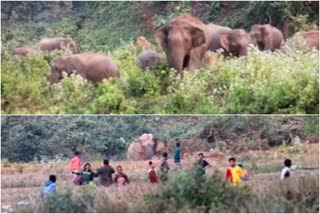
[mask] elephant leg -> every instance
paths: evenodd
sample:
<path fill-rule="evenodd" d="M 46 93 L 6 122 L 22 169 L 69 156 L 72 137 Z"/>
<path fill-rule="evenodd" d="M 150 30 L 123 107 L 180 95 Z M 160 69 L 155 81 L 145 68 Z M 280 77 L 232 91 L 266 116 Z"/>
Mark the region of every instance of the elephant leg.
<path fill-rule="evenodd" d="M 199 69 L 201 67 L 201 63 L 204 56 L 204 51 L 200 48 L 195 49 L 191 50 L 190 55 L 190 56 L 187 68 L 190 71 L 194 71 L 192 70 Z"/>

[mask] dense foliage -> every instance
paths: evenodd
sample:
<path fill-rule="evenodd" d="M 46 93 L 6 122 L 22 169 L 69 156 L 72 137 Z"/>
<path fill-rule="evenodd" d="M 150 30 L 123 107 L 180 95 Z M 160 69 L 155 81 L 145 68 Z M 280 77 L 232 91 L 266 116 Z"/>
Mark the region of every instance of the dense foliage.
<path fill-rule="evenodd" d="M 285 142 L 290 143 L 289 132 L 294 136 L 299 136 L 303 140 L 310 136 L 318 137 L 319 122 L 318 117 L 314 116 L 297 117 L 283 116 L 251 116 L 139 116 L 25 116 L 2 116 L 1 137 L 1 150 L 2 158 L 6 158 L 10 161 L 23 161 L 42 160 L 48 158 L 52 159 L 57 156 L 69 157 L 75 149 L 82 151 L 87 159 L 91 159 L 95 160 L 99 157 L 118 158 L 123 158 L 128 145 L 135 139 L 144 133 L 152 133 L 157 137 L 165 141 L 170 150 L 177 141 L 182 143 L 185 151 L 192 150 L 206 149 L 220 147 L 221 141 L 226 141 L 228 149 L 236 151 L 241 147 L 241 150 L 248 149 L 259 149 L 258 141 L 263 137 L 254 133 L 263 133 L 265 139 L 267 139 L 265 147 L 279 145 Z"/>
<path fill-rule="evenodd" d="M 212 55 L 216 62 L 214 65 L 206 65 L 198 71 L 187 74 L 184 80 L 180 82 L 173 71 L 169 70 L 165 64 L 160 65 L 149 72 L 143 72 L 136 66 L 136 57 L 142 50 L 131 42 L 141 35 L 145 35 L 153 41 L 151 34 L 153 28 L 146 23 L 143 16 L 147 9 L 153 12 L 153 27 L 162 25 L 170 18 L 184 12 L 195 13 L 199 5 L 191 2 L 148 2 L 89 2 L 78 5 L 74 3 L 65 5 L 65 12 L 61 12 L 63 7 L 52 4 L 42 10 L 56 14 L 46 22 L 37 20 L 30 9 L 35 3 L 28 5 L 28 2 L 18 3 L 4 2 L 3 12 L 8 15 L 7 20 L 3 20 L 2 37 L 2 80 L 1 84 L 2 96 L 2 113 L 11 114 L 38 114 L 42 113 L 59 114 L 153 114 L 178 114 L 251 113 L 318 113 L 319 106 L 318 85 L 319 51 L 308 51 L 305 45 L 294 40 L 283 50 L 272 53 L 266 52 L 262 53 L 253 48 L 248 58 L 232 59 L 225 59 L 217 53 Z M 111 55 L 120 70 L 121 78 L 114 81 L 106 81 L 96 87 L 76 77 L 66 78 L 56 87 L 49 87 L 48 78 L 52 59 L 63 53 L 39 54 L 17 63 L 12 54 L 15 47 L 29 45 L 34 46 L 40 38 L 53 36 L 71 36 L 79 45 L 80 52 L 93 51 Z M 254 23 L 262 22 L 262 15 L 256 11 L 266 10 L 274 15 L 273 8 L 285 17 L 285 12 L 294 17 L 304 16 L 303 23 L 293 25 L 298 29 L 305 29 L 317 23 L 317 14 L 306 3 L 294 2 L 273 3 L 267 2 L 239 2 L 225 5 L 219 2 L 206 2 L 200 5 L 200 16 L 206 22 L 212 21 L 234 27 L 241 27 L 236 23 L 232 24 L 228 19 L 234 16 L 225 16 L 226 11 L 238 17 L 232 20 L 240 20 L 244 28 Z M 236 14 L 246 9 L 247 13 Z M 251 19 L 246 19 L 250 15 Z"/>

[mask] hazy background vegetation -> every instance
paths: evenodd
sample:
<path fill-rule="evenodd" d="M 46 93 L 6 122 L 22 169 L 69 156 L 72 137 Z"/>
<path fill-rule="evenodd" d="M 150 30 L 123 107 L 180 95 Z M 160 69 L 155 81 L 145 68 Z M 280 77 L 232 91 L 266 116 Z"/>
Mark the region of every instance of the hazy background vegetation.
<path fill-rule="evenodd" d="M 98 159 L 104 157 L 115 159 L 123 159 L 129 144 L 135 139 L 144 133 L 153 133 L 155 137 L 164 140 L 170 151 L 176 142 L 181 142 L 185 152 L 207 151 L 211 148 L 215 148 L 236 153 L 241 151 L 256 150 L 266 150 L 272 147 L 282 145 L 291 145 L 297 135 L 303 144 L 308 139 L 317 143 L 319 124 L 319 118 L 315 116 L 141 116 L 81 116 L 2 116 L 1 139 L 1 150 L 2 158 L 12 161 L 21 161 L 26 162 L 35 160 L 36 162 L 43 159 L 52 159 L 58 156 L 69 158 L 75 149 L 82 151 L 87 159 Z"/>

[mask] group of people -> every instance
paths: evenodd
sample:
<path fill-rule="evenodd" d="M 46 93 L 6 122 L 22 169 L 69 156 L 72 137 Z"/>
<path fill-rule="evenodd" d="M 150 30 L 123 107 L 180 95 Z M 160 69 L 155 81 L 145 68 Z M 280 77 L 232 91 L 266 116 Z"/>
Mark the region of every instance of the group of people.
<path fill-rule="evenodd" d="M 121 165 L 116 166 L 116 171 L 109 165 L 109 160 L 105 159 L 101 167 L 94 172 L 91 168 L 91 163 L 85 163 L 81 169 L 82 165 L 80 156 L 80 152 L 76 151 L 74 157 L 70 161 L 70 168 L 73 175 L 74 173 L 73 181 L 74 185 L 86 185 L 93 181 L 96 176 L 100 178 L 99 184 L 103 186 L 109 186 L 113 184 L 119 186 L 123 186 L 129 184 L 128 176 L 124 173 Z M 248 180 L 248 174 L 241 164 L 237 164 L 235 158 L 231 157 L 228 161 L 230 166 L 226 169 L 225 176 L 225 180 L 234 186 L 238 186 L 244 181 Z M 165 182 L 168 178 L 168 173 L 170 169 L 168 162 L 168 152 L 163 152 L 160 167 L 160 172 L 159 179 L 153 161 L 149 161 L 148 177 L 149 183 L 157 183 L 160 181 Z M 48 181 L 46 182 L 42 192 L 44 196 L 56 191 L 56 175 L 50 175 Z M 198 159 L 196 163 L 198 167 L 200 177 L 206 174 L 206 168 L 211 165 L 204 159 L 204 153 L 198 153 Z M 290 177 L 292 173 L 291 168 L 292 162 L 289 158 L 284 161 L 284 167 L 281 172 L 280 179 L 284 180 Z M 177 169 L 181 169 L 181 154 L 180 143 L 177 143 L 173 154 L 174 163 Z"/>
<path fill-rule="evenodd" d="M 95 177 L 99 177 L 100 179 L 99 183 L 103 186 L 110 186 L 113 182 L 117 185 L 124 185 L 129 184 L 129 180 L 127 175 L 123 172 L 123 169 L 121 165 L 118 165 L 116 168 L 117 172 L 113 179 L 113 173 L 114 175 L 115 171 L 109 164 L 109 160 L 105 159 L 106 160 L 103 160 L 102 166 L 95 171 L 97 172 L 94 172 L 91 168 L 91 164 L 89 163 L 85 163 L 82 170 L 81 167 L 82 165 L 79 152 L 75 152 L 75 157 L 70 160 L 70 166 L 71 170 L 74 175 L 73 183 L 76 185 L 84 185 L 88 184 L 93 181 Z"/>

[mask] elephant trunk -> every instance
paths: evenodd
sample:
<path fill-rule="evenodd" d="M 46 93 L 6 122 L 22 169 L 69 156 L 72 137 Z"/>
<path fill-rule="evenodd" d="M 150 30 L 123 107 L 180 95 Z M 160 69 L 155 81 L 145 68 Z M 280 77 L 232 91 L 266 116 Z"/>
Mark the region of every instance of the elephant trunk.
<path fill-rule="evenodd" d="M 170 51 L 169 49 L 169 54 L 167 55 L 168 59 L 169 66 L 177 71 L 181 76 L 181 78 L 183 78 L 183 74 L 184 62 L 185 54 L 183 49 L 181 48 L 173 47 Z"/>

